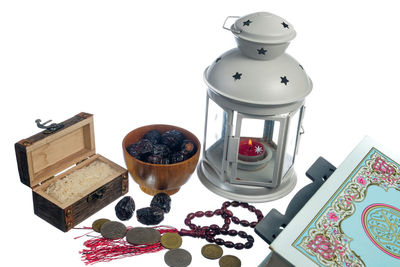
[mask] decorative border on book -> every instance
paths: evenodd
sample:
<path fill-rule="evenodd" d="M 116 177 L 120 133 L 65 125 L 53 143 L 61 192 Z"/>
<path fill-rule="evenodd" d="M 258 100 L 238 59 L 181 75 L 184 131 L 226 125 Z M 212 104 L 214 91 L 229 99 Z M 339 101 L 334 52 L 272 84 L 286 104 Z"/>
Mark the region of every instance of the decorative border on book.
<path fill-rule="evenodd" d="M 375 148 L 372 148 L 319 212 L 291 245 L 317 264 L 324 266 L 342 266 L 355 267 L 366 266 L 362 260 L 350 247 L 352 238 L 341 230 L 341 222 L 355 213 L 355 202 L 360 202 L 364 200 L 369 186 L 378 186 L 387 191 L 390 187 L 400 191 L 400 166 Z M 392 251 L 395 255 L 397 251 Z"/>

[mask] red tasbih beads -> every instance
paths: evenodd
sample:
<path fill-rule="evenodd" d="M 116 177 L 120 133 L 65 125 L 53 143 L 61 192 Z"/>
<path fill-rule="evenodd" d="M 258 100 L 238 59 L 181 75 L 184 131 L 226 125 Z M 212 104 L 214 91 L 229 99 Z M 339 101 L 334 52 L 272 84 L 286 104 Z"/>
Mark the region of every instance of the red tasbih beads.
<path fill-rule="evenodd" d="M 184 222 L 191 230 L 180 229 L 182 230 L 178 233 L 183 236 L 189 236 L 206 239 L 209 243 L 215 243 L 218 245 L 223 245 L 228 248 L 234 248 L 240 250 L 244 248 L 248 249 L 252 247 L 254 242 L 254 238 L 243 231 L 229 230 L 231 222 L 238 224 L 244 227 L 249 227 L 254 228 L 263 218 L 262 212 L 253 206 L 243 202 L 233 201 L 234 202 L 225 201 L 221 208 L 214 211 L 198 211 L 194 213 L 189 213 L 184 221 Z M 215 224 L 208 226 L 198 226 L 192 223 L 193 218 L 210 217 L 216 215 L 220 216 L 225 220 L 222 228 Z M 239 207 L 245 208 L 254 213 L 257 217 L 257 221 L 251 222 L 245 220 L 241 220 L 237 217 L 233 215 L 232 211 L 227 208 L 231 206 L 234 207 Z M 244 243 L 234 243 L 230 241 L 226 241 L 220 238 L 214 238 L 218 235 L 238 236 L 248 241 Z"/>

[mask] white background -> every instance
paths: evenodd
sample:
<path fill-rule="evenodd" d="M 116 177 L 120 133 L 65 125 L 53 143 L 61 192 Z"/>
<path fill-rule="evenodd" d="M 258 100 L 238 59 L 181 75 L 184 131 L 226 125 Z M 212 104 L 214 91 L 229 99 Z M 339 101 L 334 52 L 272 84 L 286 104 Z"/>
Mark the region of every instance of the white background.
<path fill-rule="evenodd" d="M 299 181 L 294 192 L 281 200 L 255 205 L 265 213 L 275 207 L 283 213 L 289 200 L 300 187 L 309 182 L 304 173 L 318 156 L 323 156 L 337 166 L 366 134 L 395 151 L 399 149 L 399 84 L 400 40 L 399 36 L 400 18 L 396 1 L 235 1 L 160 1 L 15 1 L 0 2 L 0 64 L 1 152 L 2 180 L 1 201 L 1 262 L 8 261 L 7 266 L 84 266 L 78 253 L 83 247 L 84 238 L 73 240 L 75 236 L 83 234 L 82 229 L 63 233 L 33 214 L 31 189 L 20 183 L 14 151 L 14 143 L 39 131 L 34 124 L 35 119 L 62 121 L 82 111 L 95 114 L 96 151 L 124 167 L 121 144 L 123 136 L 131 130 L 146 124 L 160 123 L 177 125 L 192 131 L 202 140 L 203 136 L 206 88 L 202 78 L 203 70 L 222 53 L 235 46 L 233 35 L 220 27 L 228 15 L 244 15 L 258 11 L 268 11 L 283 17 L 294 25 L 298 35 L 287 51 L 302 64 L 314 83 L 313 91 L 306 100 L 307 108 L 304 124 L 306 133 L 302 139 L 296 165 Z M 163 223 L 182 229 L 186 214 L 193 211 L 219 208 L 224 199 L 208 191 L 194 174 L 181 191 L 172 197 L 172 209 Z M 223 253 L 237 255 L 242 261 L 242 266 L 257 266 L 269 252 L 268 245 L 253 232 L 256 241 L 253 249 L 240 251 L 225 248 Z M 137 256 L 97 265 L 102 266 L 166 266 L 163 260 L 164 251 L 154 254 Z M 199 252 L 205 241 L 184 237 L 182 247 L 190 251 L 193 257 L 192 266 L 218 266 L 218 262 L 204 259 Z M 129 195 L 133 197 L 138 208 L 148 206 L 152 198 L 139 190 L 137 185 L 131 178 Z M 115 219 L 114 202 L 79 225 L 90 226 L 93 220 L 102 217 Z M 222 223 L 216 218 L 192 221 L 198 224 Z M 254 214 L 238 212 L 239 217 L 253 221 Z M 138 226 L 136 219 L 131 219 L 126 225 Z"/>

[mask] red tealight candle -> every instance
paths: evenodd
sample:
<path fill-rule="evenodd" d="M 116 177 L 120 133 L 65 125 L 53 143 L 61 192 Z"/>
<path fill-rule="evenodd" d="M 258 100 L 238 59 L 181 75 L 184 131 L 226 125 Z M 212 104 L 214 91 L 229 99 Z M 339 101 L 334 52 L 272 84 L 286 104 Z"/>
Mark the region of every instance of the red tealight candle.
<path fill-rule="evenodd" d="M 266 154 L 264 145 L 260 142 L 251 139 L 247 139 L 239 142 L 239 152 L 238 156 L 239 160 L 251 162 L 254 162 L 259 161 L 265 158 L 265 154 Z"/>

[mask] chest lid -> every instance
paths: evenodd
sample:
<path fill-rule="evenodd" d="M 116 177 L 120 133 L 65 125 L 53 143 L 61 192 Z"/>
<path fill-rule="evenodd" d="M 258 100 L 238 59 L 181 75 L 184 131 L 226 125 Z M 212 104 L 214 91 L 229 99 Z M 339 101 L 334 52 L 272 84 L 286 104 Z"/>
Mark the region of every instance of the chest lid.
<path fill-rule="evenodd" d="M 21 182 L 28 186 L 33 187 L 43 182 L 56 174 L 81 161 L 95 154 L 95 145 L 94 134 L 93 115 L 82 112 L 61 123 L 62 127 L 53 132 L 46 130 L 16 143 L 15 148 L 18 166 Z"/>

